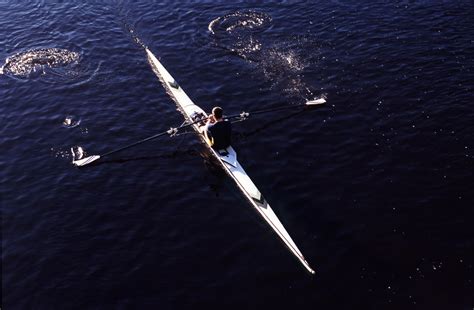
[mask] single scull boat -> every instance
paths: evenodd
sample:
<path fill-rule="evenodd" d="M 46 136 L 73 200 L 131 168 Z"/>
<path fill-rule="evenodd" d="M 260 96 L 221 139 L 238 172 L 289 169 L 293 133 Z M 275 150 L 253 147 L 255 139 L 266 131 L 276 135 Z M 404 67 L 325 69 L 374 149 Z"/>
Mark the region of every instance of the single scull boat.
<path fill-rule="evenodd" d="M 208 146 L 210 151 L 219 162 L 227 173 L 231 177 L 248 200 L 277 234 L 290 250 L 310 273 L 314 274 L 315 272 L 310 266 L 282 224 L 260 192 L 237 160 L 237 155 L 235 151 L 231 146 L 224 150 L 217 151 L 208 145 L 201 131 L 200 124 L 196 123 L 191 125 L 203 142 Z M 196 121 L 196 116 L 207 117 L 207 113 L 198 106 L 192 101 L 160 62 L 148 48 L 145 48 L 150 63 L 155 73 L 161 81 L 167 92 L 174 101 L 188 123 L 192 123 Z"/>

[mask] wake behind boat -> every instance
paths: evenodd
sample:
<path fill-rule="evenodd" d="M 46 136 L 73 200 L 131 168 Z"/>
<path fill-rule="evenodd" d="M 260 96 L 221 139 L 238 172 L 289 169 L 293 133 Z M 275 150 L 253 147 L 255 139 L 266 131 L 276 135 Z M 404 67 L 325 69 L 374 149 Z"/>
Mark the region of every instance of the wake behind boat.
<path fill-rule="evenodd" d="M 315 272 L 310 266 L 268 203 L 237 160 L 237 154 L 234 149 L 230 146 L 222 150 L 215 150 L 207 144 L 200 127 L 200 119 L 207 119 L 207 113 L 193 102 L 170 74 L 149 49 L 145 48 L 150 63 L 155 73 L 161 81 L 167 92 L 174 101 L 185 118 L 188 125 L 192 126 L 200 138 L 208 147 L 210 151 L 227 173 L 235 182 L 243 194 L 276 233 L 289 249 L 310 273 L 314 274 Z M 325 103 L 321 101 L 316 104 Z"/>

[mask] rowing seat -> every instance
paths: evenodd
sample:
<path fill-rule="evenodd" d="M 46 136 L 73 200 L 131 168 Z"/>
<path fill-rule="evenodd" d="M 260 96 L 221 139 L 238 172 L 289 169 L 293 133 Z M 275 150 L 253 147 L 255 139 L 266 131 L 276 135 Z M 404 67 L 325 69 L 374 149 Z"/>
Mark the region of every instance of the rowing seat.
<path fill-rule="evenodd" d="M 216 152 L 221 160 L 230 165 L 234 167 L 237 167 L 238 162 L 237 161 L 237 155 L 235 151 L 232 147 L 233 146 L 230 146 L 226 149 L 217 150 Z"/>

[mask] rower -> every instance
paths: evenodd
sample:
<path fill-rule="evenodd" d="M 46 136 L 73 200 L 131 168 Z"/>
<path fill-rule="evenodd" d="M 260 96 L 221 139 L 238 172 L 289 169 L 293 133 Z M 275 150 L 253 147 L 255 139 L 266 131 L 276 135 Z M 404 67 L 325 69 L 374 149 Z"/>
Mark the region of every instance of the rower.
<path fill-rule="evenodd" d="M 208 144 L 215 150 L 224 150 L 228 148 L 231 144 L 231 135 L 232 131 L 231 122 L 223 119 L 223 109 L 220 107 L 214 107 L 210 116 L 204 128 L 204 135 Z"/>

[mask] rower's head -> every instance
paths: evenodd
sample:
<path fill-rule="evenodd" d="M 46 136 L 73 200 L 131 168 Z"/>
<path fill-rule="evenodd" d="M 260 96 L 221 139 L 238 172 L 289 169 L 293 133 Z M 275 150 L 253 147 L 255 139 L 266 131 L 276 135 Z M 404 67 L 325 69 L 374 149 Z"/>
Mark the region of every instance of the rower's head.
<path fill-rule="evenodd" d="M 221 120 L 223 116 L 223 109 L 220 107 L 217 106 L 212 109 L 212 113 L 214 116 L 216 120 Z"/>

